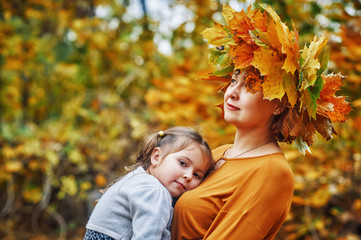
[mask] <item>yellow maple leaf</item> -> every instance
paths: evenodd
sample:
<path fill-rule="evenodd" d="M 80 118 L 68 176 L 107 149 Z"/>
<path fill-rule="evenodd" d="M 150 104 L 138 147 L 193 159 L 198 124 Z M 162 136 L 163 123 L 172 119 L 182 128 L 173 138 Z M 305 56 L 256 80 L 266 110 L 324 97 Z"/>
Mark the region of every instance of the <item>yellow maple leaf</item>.
<path fill-rule="evenodd" d="M 261 4 L 260 4 L 269 14 L 273 20 L 275 24 L 275 30 L 276 28 L 278 38 L 274 38 L 274 39 L 278 39 L 282 47 L 282 53 L 286 54 L 284 65 L 281 67 L 285 70 L 293 74 L 298 68 L 298 62 L 297 60 L 299 52 L 298 47 L 298 36 L 294 31 L 290 31 L 288 27 L 282 22 L 280 18 L 277 14 L 269 5 Z"/>
<path fill-rule="evenodd" d="M 275 99 L 275 98 L 280 99 L 284 96 L 285 92 L 285 91 L 282 84 L 282 76 L 284 72 L 281 68 L 282 64 L 280 64 L 277 67 L 275 63 L 275 70 L 271 75 L 267 75 L 264 80 L 262 84 L 264 99 L 266 99 L 270 100 Z"/>
<path fill-rule="evenodd" d="M 308 88 L 309 86 L 313 86 L 317 78 L 317 72 L 319 68 L 320 70 L 320 63 L 318 59 L 317 59 L 322 50 L 324 49 L 327 42 L 327 40 L 324 34 L 319 38 L 318 40 L 316 35 L 314 39 L 309 46 L 310 47 L 305 46 L 301 54 L 301 58 L 304 59 L 302 64 L 301 67 L 301 71 L 303 72 L 304 76 L 304 80 L 301 87 L 301 90 L 304 89 Z"/>
<path fill-rule="evenodd" d="M 271 75 L 276 71 L 278 71 L 276 66 L 274 65 L 283 65 L 284 57 L 277 52 L 272 49 L 259 48 L 257 51 L 254 51 L 254 57 L 252 63 L 253 66 L 259 70 L 262 76 L 267 75 Z"/>
<path fill-rule="evenodd" d="M 204 38 L 208 40 L 208 44 L 216 46 L 221 46 L 226 44 L 231 45 L 235 44 L 232 38 L 228 32 L 225 29 L 223 25 L 215 23 L 214 27 L 212 28 L 207 28 L 201 33 L 204 37 Z"/>
<path fill-rule="evenodd" d="M 280 99 L 284 96 L 285 92 L 283 85 L 283 78 L 284 70 L 282 70 L 283 60 L 283 56 L 281 56 L 276 52 L 271 49 L 261 48 L 254 52 L 254 57 L 252 63 L 252 65 L 260 71 L 261 76 L 266 76 L 262 85 L 263 90 L 264 98 L 271 100 L 276 98 Z M 273 64 L 267 64 L 272 63 Z"/>
<path fill-rule="evenodd" d="M 221 13 L 224 18 L 227 22 L 231 20 L 234 16 L 234 15 L 236 12 L 236 11 L 232 9 L 229 5 L 223 4 L 222 9 L 223 9 L 222 13 Z"/>
<path fill-rule="evenodd" d="M 298 99 L 297 84 L 297 77 L 289 72 L 283 74 L 283 86 L 288 98 L 288 100 L 292 108 L 296 104 Z"/>

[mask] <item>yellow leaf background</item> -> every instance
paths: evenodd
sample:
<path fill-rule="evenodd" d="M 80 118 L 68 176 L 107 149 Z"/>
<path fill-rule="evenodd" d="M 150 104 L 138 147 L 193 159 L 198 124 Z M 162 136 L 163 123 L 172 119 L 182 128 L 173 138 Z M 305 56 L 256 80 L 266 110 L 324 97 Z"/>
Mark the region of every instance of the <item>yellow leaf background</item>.
<path fill-rule="evenodd" d="M 173 10 L 180 6 L 190 11 L 189 18 L 167 33 L 160 30 L 170 19 L 157 20 L 150 16 L 136 17 L 129 12 L 130 1 L 63 1 L 32 0 L 23 2 L 6 0 L 1 2 L 2 11 L 0 21 L 0 160 L 0 235 L 6 239 L 82 239 L 87 218 L 99 190 L 125 172 L 124 167 L 132 164 L 140 141 L 149 133 L 177 125 L 193 126 L 201 132 L 213 148 L 233 141 L 234 128 L 225 123 L 217 106 L 222 103 L 222 95 L 216 95 L 218 86 L 199 79 L 215 70 L 208 67 L 208 49 L 200 33 L 211 26 L 212 21 L 219 19 L 220 3 L 212 0 L 200 1 L 167 2 L 163 4 Z M 329 39 L 330 56 L 329 71 L 346 76 L 343 87 L 335 93 L 346 96 L 353 108 L 345 122 L 335 126 L 336 136 L 329 141 L 317 140 L 311 150 L 312 154 L 301 155 L 294 146 L 281 145 L 295 175 L 295 189 L 293 206 L 285 224 L 277 235 L 276 239 L 311 239 L 316 236 L 320 239 L 360 239 L 357 230 L 361 223 L 360 201 L 361 146 L 360 142 L 361 124 L 360 103 L 361 63 L 360 6 L 350 1 L 332 1 L 320 9 L 316 2 L 298 1 L 281 4 L 274 0 L 271 7 L 289 24 L 291 18 L 300 35 L 286 31 L 282 26 L 276 27 L 277 18 L 268 24 L 271 35 L 280 37 L 281 43 L 268 38 L 271 47 L 281 50 L 286 57 L 283 62 L 280 56 L 273 56 L 271 51 L 256 53 L 252 64 L 259 66 L 264 74 L 275 70 L 257 64 L 265 59 L 279 63 L 279 68 L 287 72 L 286 78 L 292 78 L 296 70 L 294 62 L 297 57 L 292 55 L 290 49 L 297 45 L 312 40 L 315 34 L 320 36 L 323 31 Z M 276 81 L 286 82 L 277 71 L 265 79 L 264 90 L 269 97 L 280 96 L 285 90 L 292 105 L 296 103 L 292 90 L 298 86 L 286 86 L 277 93 L 266 88 Z M 314 66 L 318 64 L 314 59 L 305 59 L 304 70 L 310 76 L 315 75 Z M 305 47 L 303 51 L 317 51 L 325 45 L 325 39 L 321 36 L 315 45 Z M 244 50 L 235 46 L 226 33 L 222 39 L 214 39 L 216 44 L 231 43 L 235 52 Z M 161 40 L 168 41 L 173 49 L 168 55 L 162 52 Z M 337 25 L 317 22 L 323 16 Z M 239 59 L 239 65 L 254 57 L 246 54 L 244 59 Z M 228 9 L 223 14 L 226 19 L 233 13 Z M 103 17 L 95 12 L 101 10 L 109 14 Z M 324 135 L 330 135 L 330 129 L 324 129 Z M 255 40 L 249 38 L 244 40 L 248 44 Z M 264 15 L 259 13 L 255 18 L 262 19 Z M 255 14 L 254 9 L 248 9 L 249 14 Z M 274 15 L 267 6 L 266 11 Z M 247 5 L 243 2 L 238 9 Z M 242 13 L 236 17 L 242 19 Z"/>

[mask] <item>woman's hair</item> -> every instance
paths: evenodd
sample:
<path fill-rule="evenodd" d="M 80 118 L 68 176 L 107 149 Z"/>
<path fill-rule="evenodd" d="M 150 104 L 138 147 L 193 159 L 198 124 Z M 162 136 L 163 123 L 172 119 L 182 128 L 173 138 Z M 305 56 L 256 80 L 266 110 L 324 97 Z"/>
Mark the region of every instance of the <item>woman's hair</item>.
<path fill-rule="evenodd" d="M 206 176 L 210 173 L 214 166 L 214 162 L 211 150 L 209 146 L 199 133 L 187 127 L 175 127 L 167 130 L 154 133 L 148 136 L 143 142 L 140 147 L 137 155 L 135 164 L 125 168 L 128 172 L 134 170 L 138 167 L 143 167 L 146 171 L 151 165 L 151 158 L 153 151 L 156 147 L 160 147 L 164 153 L 163 158 L 172 153 L 180 151 L 186 148 L 192 144 L 197 144 L 200 148 L 204 157 L 209 160 L 210 166 L 205 175 Z M 99 191 L 103 193 L 109 189 L 117 181 L 122 178 L 120 177 L 107 186 L 105 189 Z"/>
<path fill-rule="evenodd" d="M 190 128 L 184 127 L 175 127 L 167 130 L 154 133 L 147 137 L 141 146 L 136 157 L 136 163 L 132 166 L 128 167 L 127 170 L 133 170 L 141 165 L 146 171 L 151 165 L 151 156 L 153 151 L 156 147 L 160 147 L 164 153 L 163 158 L 169 154 L 177 152 L 182 150 L 192 144 L 197 144 L 200 148 L 202 152 L 202 155 L 208 159 L 211 167 L 213 166 L 213 159 L 211 151 L 209 146 L 199 133 L 195 131 Z"/>
<path fill-rule="evenodd" d="M 273 135 L 274 139 L 280 142 L 292 143 L 294 140 L 303 135 L 303 130 L 299 127 L 301 126 L 299 116 L 296 109 L 297 107 L 293 108 L 287 107 L 288 100 L 286 95 L 281 99 L 280 104 L 283 105 L 284 109 L 279 115 L 274 116 L 273 120 L 271 124 L 271 131 Z"/>

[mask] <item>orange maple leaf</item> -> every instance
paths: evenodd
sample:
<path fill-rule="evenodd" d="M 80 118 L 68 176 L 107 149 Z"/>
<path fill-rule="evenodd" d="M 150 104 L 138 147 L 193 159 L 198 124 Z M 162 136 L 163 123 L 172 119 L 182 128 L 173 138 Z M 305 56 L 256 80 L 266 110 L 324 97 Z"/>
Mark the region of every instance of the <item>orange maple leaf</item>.
<path fill-rule="evenodd" d="M 251 63 L 253 59 L 254 55 L 253 53 L 258 46 L 254 44 L 250 45 L 245 42 L 242 43 L 234 46 L 230 46 L 229 54 L 230 56 L 233 60 L 235 67 L 235 69 L 242 69 L 248 67 Z"/>
<path fill-rule="evenodd" d="M 245 76 L 246 84 L 248 93 L 249 92 L 254 93 L 262 90 L 263 77 L 261 77 L 259 72 L 256 68 L 252 67 L 250 67 Z"/>
<path fill-rule="evenodd" d="M 349 103 L 344 99 L 347 97 L 341 96 L 336 96 L 335 93 L 339 90 L 342 85 L 343 76 L 339 74 L 330 74 L 323 77 L 324 85 L 322 90 L 320 94 L 320 98 L 317 100 L 318 110 L 319 113 L 330 118 L 330 120 L 334 122 L 337 121 L 342 122 L 346 121 L 346 116 L 351 110 Z"/>

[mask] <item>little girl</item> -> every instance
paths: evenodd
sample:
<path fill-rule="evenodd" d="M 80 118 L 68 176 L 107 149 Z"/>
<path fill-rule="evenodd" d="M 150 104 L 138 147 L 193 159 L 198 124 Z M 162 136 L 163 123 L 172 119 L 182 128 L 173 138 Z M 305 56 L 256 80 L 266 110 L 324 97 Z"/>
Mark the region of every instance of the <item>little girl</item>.
<path fill-rule="evenodd" d="M 95 207 L 86 226 L 85 240 L 103 239 L 107 240 L 116 239 L 170 239 L 170 226 L 173 212 L 172 197 L 178 197 L 186 191 L 193 189 L 199 185 L 212 167 L 214 163 L 209 146 L 197 132 L 184 127 L 175 127 L 149 136 L 141 148 L 136 159 L 136 164 L 132 167 L 130 172 L 107 188 Z"/>

